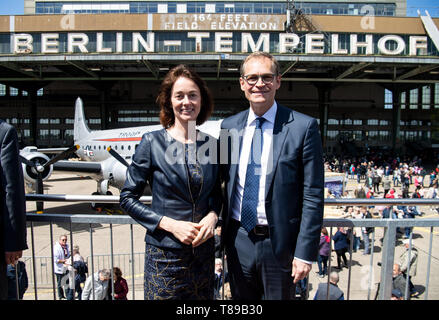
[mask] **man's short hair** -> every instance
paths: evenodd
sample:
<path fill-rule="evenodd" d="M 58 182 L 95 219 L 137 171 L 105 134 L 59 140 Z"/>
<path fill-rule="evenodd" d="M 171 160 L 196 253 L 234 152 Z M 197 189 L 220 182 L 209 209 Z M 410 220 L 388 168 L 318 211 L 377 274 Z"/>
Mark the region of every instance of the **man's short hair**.
<path fill-rule="evenodd" d="M 109 279 L 111 277 L 111 273 L 109 269 L 103 269 L 99 271 L 99 275 L 100 274 L 107 279 Z"/>
<path fill-rule="evenodd" d="M 246 57 L 241 64 L 240 69 L 240 75 L 244 77 L 244 74 L 245 64 L 250 60 L 254 58 L 261 58 L 263 57 L 268 59 L 271 60 L 273 73 L 276 75 L 280 75 L 280 66 L 277 60 L 270 54 L 266 52 L 262 52 L 258 51 L 259 52 L 254 52 Z"/>
<path fill-rule="evenodd" d="M 339 282 L 339 274 L 336 272 L 334 271 L 330 273 L 330 281 L 336 284 Z"/>

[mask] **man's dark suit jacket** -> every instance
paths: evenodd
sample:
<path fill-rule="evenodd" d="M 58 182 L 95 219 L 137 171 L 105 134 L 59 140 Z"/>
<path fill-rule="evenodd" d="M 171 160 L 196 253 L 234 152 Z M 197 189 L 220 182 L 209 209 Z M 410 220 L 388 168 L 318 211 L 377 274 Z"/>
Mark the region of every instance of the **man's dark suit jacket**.
<path fill-rule="evenodd" d="M 323 218 L 324 184 L 323 154 L 318 125 L 315 119 L 285 107 L 278 105 L 273 132 L 272 148 L 273 166 L 271 172 L 266 176 L 265 197 L 265 207 L 273 253 L 284 270 L 291 270 L 291 264 L 294 257 L 308 261 L 313 261 L 317 259 L 320 234 Z M 225 185 L 225 205 L 223 209 L 223 245 L 228 246 L 229 224 L 232 215 L 230 202 L 236 189 L 238 162 L 230 163 L 232 153 L 229 148 L 228 157 L 228 163 L 222 165 L 221 170 Z M 224 136 L 230 128 L 241 131 L 245 128 L 249 112 L 248 109 L 224 120 L 221 126 L 221 143 L 224 143 Z M 242 139 L 242 133 L 239 137 L 239 150 L 241 149 Z"/>
<path fill-rule="evenodd" d="M 0 299 L 6 293 L 2 290 L 6 288 L 7 295 L 7 285 L 3 286 L 6 280 L 6 274 L 5 251 L 11 252 L 24 250 L 27 249 L 26 238 L 26 221 L 25 196 L 23 174 L 20 159 L 19 161 L 18 139 L 17 134 L 14 128 L 2 120 L 0 120 L 0 178 L 1 180 L 0 189 L 0 288 L 1 286 Z"/>

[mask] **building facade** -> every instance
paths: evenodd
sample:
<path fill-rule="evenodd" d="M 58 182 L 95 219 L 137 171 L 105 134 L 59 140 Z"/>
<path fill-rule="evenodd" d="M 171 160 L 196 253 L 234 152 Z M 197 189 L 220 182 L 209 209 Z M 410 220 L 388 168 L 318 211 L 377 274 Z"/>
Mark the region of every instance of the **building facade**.
<path fill-rule="evenodd" d="M 437 28 L 439 19 L 405 18 L 406 1 L 294 1 L 295 9 L 287 14 L 287 1 L 25 1 L 25 16 L 0 16 L 0 115 L 18 128 L 25 144 L 35 144 L 39 146 L 67 146 L 73 142 L 73 104 L 78 95 L 85 101 L 85 110 L 91 129 L 102 129 L 158 123 L 158 111 L 155 100 L 160 81 L 169 69 L 179 63 L 185 63 L 197 70 L 208 83 L 215 98 L 214 119 L 223 118 L 246 108 L 247 104 L 238 84 L 240 62 L 252 51 L 266 51 L 274 54 L 281 64 L 283 84 L 277 96 L 279 103 L 315 117 L 319 120 L 325 151 L 333 153 L 355 153 L 369 147 L 386 147 L 405 152 L 436 147 L 436 115 L 439 108 L 439 53 L 434 37 L 427 31 L 428 27 Z"/>
<path fill-rule="evenodd" d="M 247 0 L 233 1 L 222 1 L 210 0 L 188 1 L 184 0 L 178 1 L 134 1 L 112 0 L 103 1 L 85 0 L 75 0 L 71 1 L 61 0 L 24 0 L 24 14 L 74 14 L 82 13 L 91 14 L 114 13 L 238 13 L 261 14 L 286 14 L 287 1 L 276 1 L 272 0 L 256 1 Z M 391 1 L 387 0 L 350 0 L 346 1 L 332 0 L 306 0 L 304 1 L 292 1 L 297 8 L 301 9 L 307 14 L 352 15 L 361 15 L 365 14 L 366 10 L 373 10 L 375 15 L 380 16 L 406 16 L 406 0 L 395 0 Z"/>

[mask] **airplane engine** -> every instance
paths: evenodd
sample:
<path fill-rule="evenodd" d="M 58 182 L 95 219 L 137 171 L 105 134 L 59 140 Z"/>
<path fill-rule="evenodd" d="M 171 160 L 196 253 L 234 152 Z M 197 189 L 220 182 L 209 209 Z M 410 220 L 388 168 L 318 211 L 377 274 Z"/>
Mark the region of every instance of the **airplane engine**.
<path fill-rule="evenodd" d="M 103 164 L 102 173 L 103 171 L 103 176 L 104 180 L 108 180 L 111 186 L 121 189 L 125 183 L 127 167 L 122 164 L 118 161 L 113 158 L 108 158 Z"/>
<path fill-rule="evenodd" d="M 35 164 L 35 167 L 31 167 L 31 166 L 22 162 L 23 173 L 25 181 L 29 183 L 34 184 L 37 182 L 38 176 L 37 168 L 41 168 L 41 177 L 43 181 L 47 180 L 51 175 L 53 170 L 53 166 L 51 165 L 45 168 L 41 167 L 50 160 L 48 156 L 42 153 L 38 152 L 36 147 L 27 147 L 20 151 L 20 155 L 27 159 Z"/>

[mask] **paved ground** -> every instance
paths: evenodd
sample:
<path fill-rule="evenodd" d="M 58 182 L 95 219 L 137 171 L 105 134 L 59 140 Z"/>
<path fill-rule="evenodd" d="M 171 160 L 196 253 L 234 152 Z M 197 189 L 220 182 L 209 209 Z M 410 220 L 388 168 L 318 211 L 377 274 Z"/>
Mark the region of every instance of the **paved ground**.
<path fill-rule="evenodd" d="M 373 300 L 376 290 L 375 284 L 379 282 L 380 268 L 376 263 L 382 259 L 379 239 L 382 237 L 382 230 L 377 228 L 373 258 L 373 268 L 374 272 L 373 287 L 370 291 L 368 290 L 369 268 L 371 257 L 370 255 L 363 256 L 361 251 L 353 254 L 352 260 L 351 279 L 349 299 L 364 300 L 369 296 Z M 130 290 L 128 298 L 132 300 L 132 279 L 135 278 L 135 299 L 143 299 L 143 256 L 135 256 L 135 274 L 131 276 L 131 267 L 129 263 L 130 243 L 130 227 L 125 225 L 113 225 L 113 252 L 115 256 L 114 265 L 121 268 L 128 282 Z M 45 260 L 41 258 L 38 263 L 38 273 L 37 278 L 40 284 L 37 289 L 38 299 L 53 299 L 53 293 L 51 281 L 50 247 L 50 226 L 46 224 L 36 223 L 34 227 L 35 253 L 36 257 L 49 257 Z M 96 190 L 96 182 L 87 178 L 73 178 L 68 174 L 55 172 L 45 184 L 45 192 L 52 194 L 90 194 Z M 417 273 L 413 281 L 420 294 L 416 299 L 424 299 L 425 295 L 427 268 L 427 259 L 430 230 L 425 228 L 414 228 L 414 244 L 418 248 L 419 258 Z M 434 231 L 428 299 L 439 299 L 439 256 L 438 231 Z M 110 226 L 95 224 L 93 228 L 93 254 L 106 256 L 110 254 Z M 89 208 L 89 204 L 52 202 L 45 204 L 45 213 L 71 213 L 98 214 Z M 73 225 L 73 243 L 80 246 L 81 255 L 85 258 L 90 255 L 90 241 L 89 224 L 85 225 Z M 134 252 L 141 254 L 144 250 L 144 229 L 136 224 L 133 229 L 134 247 Z M 310 275 L 310 298 L 313 298 L 319 282 L 325 282 L 327 278 L 319 278 L 316 273 L 318 269 L 315 263 Z M 65 224 L 53 224 L 53 236 L 55 241 L 61 234 L 70 233 L 70 226 Z M 340 273 L 340 287 L 347 297 L 348 278 L 349 270 L 344 268 Z M 340 217 L 341 209 L 325 207 L 325 217 Z M 421 207 L 425 215 L 417 219 L 430 218 L 439 218 L 436 212 L 427 207 Z M 394 259 L 398 259 L 403 250 L 402 242 L 398 240 Z M 31 231 L 28 227 L 28 239 L 29 249 L 24 252 L 24 256 L 31 256 Z M 24 299 L 29 300 L 35 299 L 34 290 L 31 286 L 25 295 Z M 122 214 L 116 205 L 112 210 L 103 211 L 99 214 Z M 347 189 L 352 191 L 357 187 L 356 180 L 348 180 Z M 28 212 L 34 212 L 35 204 L 28 201 L 27 206 Z M 336 254 L 332 252 L 332 266 L 336 266 Z M 99 266 L 108 266 L 108 262 L 101 261 Z M 112 189 L 113 194 L 118 195 L 118 190 Z M 29 262 L 27 266 L 29 274 L 31 266 Z M 71 244 L 70 234 L 68 243 Z"/>

